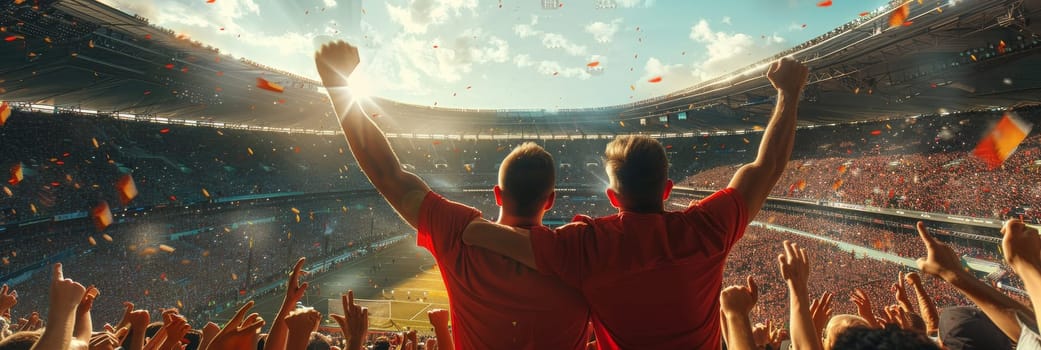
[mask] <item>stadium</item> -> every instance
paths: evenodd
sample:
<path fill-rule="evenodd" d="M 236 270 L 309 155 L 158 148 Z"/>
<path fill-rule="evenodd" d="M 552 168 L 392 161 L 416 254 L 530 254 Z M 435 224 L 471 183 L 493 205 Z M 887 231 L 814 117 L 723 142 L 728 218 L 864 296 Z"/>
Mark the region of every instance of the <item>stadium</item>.
<path fill-rule="evenodd" d="M 757 348 L 804 347 L 789 303 L 790 285 L 774 265 L 784 241 L 794 242 L 811 254 L 806 282 L 810 299 L 830 293 L 827 315 L 858 315 L 876 331 L 937 340 L 950 349 L 998 349 L 1024 343 L 1030 326 L 1037 330 L 1031 306 L 1036 278 L 1008 257 L 1009 219 L 1024 223 L 1026 232 L 1041 223 L 1041 134 L 1032 126 L 1041 124 L 1041 1 L 1031 0 L 892 1 L 842 18 L 846 22 L 811 38 L 744 61 L 711 78 L 657 86 L 667 73 L 620 88 L 631 100 L 607 100 L 595 108 L 548 104 L 535 108 L 471 108 L 377 95 L 357 99 L 356 106 L 382 131 L 404 171 L 416 175 L 435 193 L 481 211 L 478 216 L 496 222 L 504 157 L 529 141 L 552 154 L 556 199 L 540 219 L 547 228 L 567 227 L 578 213 L 598 218 L 618 213 L 604 149 L 619 136 L 646 136 L 659 141 L 668 159 L 666 174 L 674 184 L 663 210 L 681 212 L 733 184 L 732 177 L 761 156 L 782 99 L 767 72 L 776 61 L 789 57 L 810 71 L 799 96 L 793 149 L 761 207 L 720 261 L 722 285 L 710 286 L 714 332 L 729 348 L 742 349 L 739 335 L 719 334 L 719 290 L 756 279 L 758 303 L 747 315 Z M 199 349 L 207 321 L 224 326 L 248 300 L 266 323 L 259 332 L 266 334 L 285 308 L 296 275 L 309 286 L 292 308 L 320 312 L 317 341 L 346 350 L 355 344 L 331 315 L 345 313 L 341 298 L 349 289 L 369 314 L 364 349 L 428 348 L 430 338 L 451 345 L 428 317 L 430 310 L 451 309 L 456 348 L 489 348 L 459 337 L 461 298 L 482 299 L 445 286 L 483 283 L 478 279 L 450 282 L 445 279 L 479 275 L 476 267 L 445 263 L 422 244 L 423 235 L 389 203 L 358 147 L 349 146 L 336 109 L 335 88 L 307 75 L 261 64 L 265 57 L 237 57 L 108 2 L 89 0 L 17 0 L 0 5 L 0 168 L 5 179 L 0 196 L 0 281 L 18 294 L 0 293 L 3 350 L 20 333 L 35 333 L 39 350 L 57 328 L 54 265 L 68 278 L 101 291 L 89 309 L 87 335 L 133 349 L 134 328 L 123 311 L 147 310 L 160 335 L 164 345 Z M 983 299 L 920 264 L 935 251 L 919 234 L 918 222 L 927 226 L 934 244 L 951 248 L 960 270 L 990 293 Z M 529 10 L 545 19 L 576 6 L 589 11 L 629 11 L 627 0 L 545 1 L 504 5 L 526 23 Z M 954 342 L 977 334 L 948 324 L 942 311 L 975 305 L 988 314 L 976 326 L 1008 343 Z M 589 331 L 582 333 L 592 348 L 663 348 L 604 340 L 603 310 L 594 305 Z M 546 73 L 543 80 L 574 73 L 594 85 L 611 63 L 606 57 Z M 668 307 L 653 298 L 624 302 L 641 308 L 648 328 L 671 326 Z M 541 93 L 520 82 L 496 96 L 578 93 L 562 87 Z M 1021 311 L 1013 334 L 986 307 Z M 815 348 L 840 348 L 823 336 L 814 305 Z M 371 36 L 343 36 L 362 50 L 379 51 Z M 339 0 L 339 11 L 374 12 L 357 1 Z M 444 94 L 473 90 L 464 79 Z M 775 332 L 751 325 L 772 323 L 789 331 Z M 505 8 L 501 1 L 473 5 L 493 10 Z M 194 330 L 180 329 L 170 309 Z M 823 12 L 831 0 L 807 5 Z M 892 316 L 891 304 L 912 316 Z M 307 258 L 298 274 L 293 267 L 299 257 Z M 668 280 L 659 293 L 671 296 Z"/>

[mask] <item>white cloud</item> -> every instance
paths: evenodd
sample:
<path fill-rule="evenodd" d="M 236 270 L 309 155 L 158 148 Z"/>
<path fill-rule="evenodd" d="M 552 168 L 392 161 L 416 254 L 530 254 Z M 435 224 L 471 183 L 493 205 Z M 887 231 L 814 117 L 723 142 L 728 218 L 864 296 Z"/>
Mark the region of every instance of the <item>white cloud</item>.
<path fill-rule="evenodd" d="M 721 21 L 724 24 L 731 25 L 732 23 L 732 18 L 728 16 L 724 16 Z"/>
<path fill-rule="evenodd" d="M 534 63 L 531 59 L 530 55 L 526 54 L 519 54 L 513 58 L 513 62 L 516 66 L 521 68 L 528 67 L 532 66 Z"/>
<path fill-rule="evenodd" d="M 324 6 L 327 8 L 333 8 L 337 6 L 337 1 L 335 0 L 323 0 Z"/>
<path fill-rule="evenodd" d="M 691 28 L 690 38 L 696 42 L 704 44 L 706 55 L 704 60 L 694 65 L 694 75 L 701 80 L 713 78 L 757 61 L 783 49 L 784 39 L 776 35 L 764 36 L 761 42 L 754 40 L 752 36 L 742 33 L 731 33 L 720 31 L 713 31 L 706 20 L 702 19 Z"/>
<path fill-rule="evenodd" d="M 387 11 L 392 21 L 401 25 L 406 33 L 421 34 L 426 33 L 430 25 L 435 25 L 444 23 L 450 19 L 461 15 L 464 10 L 469 10 L 471 14 L 476 14 L 476 8 L 479 0 L 410 0 L 409 5 L 402 7 L 396 6 L 389 3 L 386 4 Z"/>
<path fill-rule="evenodd" d="M 617 18 L 608 23 L 598 21 L 589 24 L 584 28 L 587 33 L 592 34 L 595 40 L 601 43 L 610 43 L 613 39 L 614 36 L 618 31 L 622 22 L 622 18 Z"/>
<path fill-rule="evenodd" d="M 625 8 L 648 7 L 654 6 L 655 0 L 615 0 L 616 4 L 620 7 Z"/>
<path fill-rule="evenodd" d="M 573 43 L 561 34 L 553 33 L 544 33 L 542 40 L 543 47 L 554 49 L 562 49 L 568 53 L 576 56 L 585 55 L 587 51 L 587 47 L 586 46 Z"/>
<path fill-rule="evenodd" d="M 523 24 L 518 24 L 513 27 L 515 34 L 522 38 L 526 38 L 534 36 L 541 34 L 541 31 L 535 30 L 531 25 Z"/>

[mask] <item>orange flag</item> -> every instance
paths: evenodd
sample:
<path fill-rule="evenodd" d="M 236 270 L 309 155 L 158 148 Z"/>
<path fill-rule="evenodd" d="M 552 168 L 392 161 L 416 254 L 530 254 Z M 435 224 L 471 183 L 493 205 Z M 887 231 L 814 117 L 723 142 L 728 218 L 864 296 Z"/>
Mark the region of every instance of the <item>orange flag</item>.
<path fill-rule="evenodd" d="M 280 85 L 266 80 L 262 78 L 257 78 L 257 87 L 261 89 L 267 90 L 279 93 L 284 93 L 284 87 Z"/>
<path fill-rule="evenodd" d="M 117 183 L 117 189 L 119 193 L 121 203 L 125 206 L 138 195 L 138 191 L 135 183 L 133 179 L 130 174 L 126 174 L 119 179 Z"/>
<path fill-rule="evenodd" d="M 1025 139 L 1032 129 L 1032 125 L 1020 119 L 1015 115 L 1007 112 L 994 128 L 982 139 L 973 152 L 978 157 L 982 159 L 988 166 L 991 169 L 997 168 L 1015 152 L 1021 142 Z"/>

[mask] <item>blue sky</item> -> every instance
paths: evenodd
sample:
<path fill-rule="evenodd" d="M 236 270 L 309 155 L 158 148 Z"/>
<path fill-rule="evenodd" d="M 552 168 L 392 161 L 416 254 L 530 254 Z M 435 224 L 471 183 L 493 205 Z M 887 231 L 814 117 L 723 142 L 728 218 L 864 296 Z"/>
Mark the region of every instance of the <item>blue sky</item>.
<path fill-rule="evenodd" d="M 217 0 L 211 4 L 203 0 L 100 0 L 111 6 L 149 18 L 153 22 L 228 53 L 309 77 L 315 77 L 312 54 L 319 42 L 342 38 L 361 46 L 362 64 L 351 82 L 369 94 L 421 105 L 472 108 L 574 108 L 621 104 L 674 91 L 754 62 L 830 30 L 857 17 L 859 13 L 883 6 L 887 0 L 834 0 L 833 7 L 817 8 L 817 0 L 744 0 L 722 1 L 683 0 L 561 0 L 562 6 L 551 10 L 542 8 L 542 0 Z M 597 3 L 615 3 L 614 8 L 597 8 Z M 586 68 L 592 60 L 600 63 L 596 71 Z M 662 76 L 660 84 L 647 81 L 654 76 Z M 357 30 L 349 30 L 353 17 Z"/>

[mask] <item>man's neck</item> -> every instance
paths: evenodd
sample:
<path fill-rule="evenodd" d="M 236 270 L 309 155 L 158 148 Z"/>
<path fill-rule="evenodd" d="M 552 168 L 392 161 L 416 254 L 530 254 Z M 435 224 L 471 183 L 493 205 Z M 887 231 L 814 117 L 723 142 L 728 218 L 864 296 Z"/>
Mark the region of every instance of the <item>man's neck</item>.
<path fill-rule="evenodd" d="M 516 216 L 508 214 L 500 208 L 499 218 L 497 221 L 498 224 L 515 227 L 525 227 L 542 226 L 542 215 L 538 215 L 531 217 Z"/>

